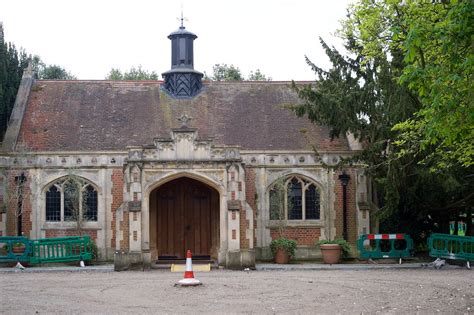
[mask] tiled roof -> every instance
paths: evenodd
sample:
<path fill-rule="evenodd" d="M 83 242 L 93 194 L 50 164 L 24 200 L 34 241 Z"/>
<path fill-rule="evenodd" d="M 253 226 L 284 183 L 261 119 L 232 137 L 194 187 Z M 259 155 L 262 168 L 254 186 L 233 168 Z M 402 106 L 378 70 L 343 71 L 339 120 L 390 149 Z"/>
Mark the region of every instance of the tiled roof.
<path fill-rule="evenodd" d="M 311 146 L 300 131 L 304 129 L 308 137 L 319 150 L 349 150 L 346 139 L 329 140 L 327 128 L 313 125 L 306 119 L 296 117 L 283 105 L 298 102 L 296 95 L 291 89 L 289 82 L 210 82 L 204 83 L 203 91 L 192 99 L 174 99 L 160 89 L 160 82 L 156 81 L 36 81 L 32 87 L 21 128 L 19 140 L 32 150 L 39 151 L 84 150 L 122 150 L 131 145 L 141 145 L 152 144 L 155 137 L 168 137 L 172 128 L 180 127 L 180 122 L 176 119 L 184 113 L 194 118 L 187 126 L 197 128 L 201 138 L 213 137 L 216 145 L 238 145 L 247 150 L 298 150 L 311 149 Z"/>

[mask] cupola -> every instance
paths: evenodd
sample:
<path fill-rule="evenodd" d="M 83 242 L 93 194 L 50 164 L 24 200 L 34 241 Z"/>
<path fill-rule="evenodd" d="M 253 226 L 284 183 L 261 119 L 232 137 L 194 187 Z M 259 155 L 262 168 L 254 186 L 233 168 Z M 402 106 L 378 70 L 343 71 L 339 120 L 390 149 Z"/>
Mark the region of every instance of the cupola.
<path fill-rule="evenodd" d="M 178 30 L 171 33 L 168 37 L 171 41 L 171 70 L 168 71 L 162 74 L 164 81 L 164 88 L 171 96 L 179 98 L 193 97 L 198 94 L 202 87 L 202 80 L 203 74 L 195 70 L 194 69 L 194 62 L 193 43 L 197 36 L 193 33 L 186 30 L 183 24 L 183 18 L 181 18 L 181 25 Z"/>

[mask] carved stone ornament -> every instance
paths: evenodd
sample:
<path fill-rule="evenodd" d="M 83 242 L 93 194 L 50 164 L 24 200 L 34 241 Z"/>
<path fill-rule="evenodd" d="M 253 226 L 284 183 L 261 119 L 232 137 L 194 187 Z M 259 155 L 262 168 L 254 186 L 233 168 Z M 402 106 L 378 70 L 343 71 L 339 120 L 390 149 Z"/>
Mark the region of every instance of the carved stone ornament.
<path fill-rule="evenodd" d="M 221 149 L 213 149 L 212 152 L 212 158 L 221 158 L 225 156 L 225 154 L 223 150 Z"/>
<path fill-rule="evenodd" d="M 165 150 L 174 150 L 174 142 L 168 140 L 164 141 L 157 140 L 155 143 L 158 150 L 162 151 Z"/>
<path fill-rule="evenodd" d="M 211 146 L 210 142 L 206 141 L 208 142 L 196 142 L 195 145 L 194 150 L 196 151 L 200 149 L 203 150 L 210 150 Z"/>
<path fill-rule="evenodd" d="M 202 173 L 220 183 L 223 184 L 224 176 L 223 172 L 221 171 L 201 171 Z"/>
<path fill-rule="evenodd" d="M 238 200 L 229 200 L 228 199 L 227 204 L 228 211 L 239 211 L 240 209 L 240 201 Z"/>
<path fill-rule="evenodd" d="M 193 141 L 195 133 L 193 132 L 177 132 L 174 134 L 176 141 L 180 141 L 184 140 Z"/>
<path fill-rule="evenodd" d="M 137 212 L 141 211 L 141 201 L 129 201 L 128 203 L 128 207 L 130 212 Z"/>
<path fill-rule="evenodd" d="M 181 122 L 182 126 L 182 128 L 187 128 L 188 126 L 188 122 L 192 120 L 194 118 L 190 116 L 189 116 L 185 113 L 184 113 L 179 117 L 176 119 Z"/>
<path fill-rule="evenodd" d="M 129 151 L 129 159 L 132 160 L 140 160 L 142 157 L 142 151 L 140 150 L 133 150 Z"/>

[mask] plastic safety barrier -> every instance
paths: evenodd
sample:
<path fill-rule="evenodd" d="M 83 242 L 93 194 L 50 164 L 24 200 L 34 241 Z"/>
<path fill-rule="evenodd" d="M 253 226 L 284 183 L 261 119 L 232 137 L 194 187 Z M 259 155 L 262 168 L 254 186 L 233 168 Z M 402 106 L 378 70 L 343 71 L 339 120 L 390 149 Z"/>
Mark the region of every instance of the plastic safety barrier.
<path fill-rule="evenodd" d="M 0 237 L 0 262 L 29 262 L 31 248 L 29 239 L 25 237 L 20 236 L 14 237 L 7 236 L 3 237 Z"/>
<path fill-rule="evenodd" d="M 92 246 L 90 236 L 70 236 L 72 237 L 50 238 L 40 239 L 31 241 L 32 255 L 29 263 L 45 263 L 60 262 L 83 261 L 92 260 Z"/>
<path fill-rule="evenodd" d="M 31 240 L 25 237 L 0 237 L 0 262 L 27 262 L 32 264 L 60 262 L 83 261 L 91 260 L 93 255 L 92 252 L 92 245 L 90 236 L 75 236 L 55 238 L 50 238 Z"/>
<path fill-rule="evenodd" d="M 402 258 L 411 257 L 413 252 L 413 241 L 409 234 L 361 234 L 357 243 L 361 259 L 396 258 Z"/>
<path fill-rule="evenodd" d="M 431 257 L 440 258 L 460 260 L 469 261 L 474 261 L 474 236 L 459 236 L 446 234 L 436 233 L 432 233 L 428 239 L 429 254 Z"/>

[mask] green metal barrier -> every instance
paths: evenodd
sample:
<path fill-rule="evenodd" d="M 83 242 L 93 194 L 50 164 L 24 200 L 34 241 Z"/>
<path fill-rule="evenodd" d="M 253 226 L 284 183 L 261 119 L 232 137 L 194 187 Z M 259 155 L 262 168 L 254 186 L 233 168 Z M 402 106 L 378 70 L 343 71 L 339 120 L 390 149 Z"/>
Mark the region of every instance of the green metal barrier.
<path fill-rule="evenodd" d="M 82 261 L 92 260 L 92 244 L 89 236 L 70 236 L 72 237 L 50 238 L 40 239 L 31 241 L 31 252 L 30 263 L 36 264 L 41 263 L 61 262 Z"/>
<path fill-rule="evenodd" d="M 474 237 L 470 236 L 459 236 L 446 234 L 434 233 L 428 238 L 428 246 L 430 250 L 429 255 L 436 258 L 454 259 L 468 261 L 474 261 Z"/>
<path fill-rule="evenodd" d="M 357 243 L 361 258 L 364 259 L 395 258 L 404 258 L 412 256 L 413 248 L 413 241 L 408 234 L 361 234 Z"/>
<path fill-rule="evenodd" d="M 25 237 L 20 236 L 16 237 L 4 236 L 6 237 L 0 237 L 0 262 L 29 262 L 29 257 L 31 250 L 30 241 Z"/>

